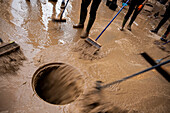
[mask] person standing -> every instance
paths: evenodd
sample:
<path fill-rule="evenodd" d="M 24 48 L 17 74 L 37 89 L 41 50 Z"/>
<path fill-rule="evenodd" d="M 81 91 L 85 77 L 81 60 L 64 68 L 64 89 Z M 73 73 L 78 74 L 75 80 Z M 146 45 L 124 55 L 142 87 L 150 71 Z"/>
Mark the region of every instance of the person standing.
<path fill-rule="evenodd" d="M 131 31 L 131 26 L 135 20 L 137 16 L 143 8 L 145 4 L 148 0 L 131 0 L 131 1 L 128 11 L 125 16 L 123 21 L 122 26 L 120 30 L 123 31 L 123 29 L 125 25 L 132 13 L 133 13 L 133 15 L 127 27 L 127 29 Z M 134 10 L 134 14 L 133 12 Z"/>
<path fill-rule="evenodd" d="M 161 21 L 160 21 L 158 25 L 155 29 L 151 30 L 150 31 L 157 34 L 159 30 L 169 18 L 170 16 L 170 2 L 169 2 L 165 12 Z M 169 25 L 165 33 L 164 32 L 164 36 L 163 34 L 161 38 L 162 41 L 166 41 L 166 39 L 165 39 L 168 35 L 170 31 L 170 25 Z"/>
<path fill-rule="evenodd" d="M 88 37 L 89 33 L 90 30 L 96 18 L 96 13 L 99 6 L 101 2 L 101 0 L 86 0 L 82 0 L 80 14 L 80 19 L 78 24 L 73 25 L 73 28 L 82 28 L 84 27 L 84 23 L 86 19 L 87 13 L 87 9 L 91 2 L 92 1 L 92 4 L 90 10 L 90 15 L 88 23 L 85 31 L 81 33 L 81 36 L 79 37 L 84 38 Z"/>

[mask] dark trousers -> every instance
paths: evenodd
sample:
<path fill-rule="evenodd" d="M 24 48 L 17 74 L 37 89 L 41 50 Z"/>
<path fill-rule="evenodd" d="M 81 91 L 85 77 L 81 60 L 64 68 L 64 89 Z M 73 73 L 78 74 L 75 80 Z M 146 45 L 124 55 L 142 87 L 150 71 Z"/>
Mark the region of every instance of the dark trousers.
<path fill-rule="evenodd" d="M 165 17 L 161 20 L 156 28 L 157 31 L 161 28 L 164 23 L 170 18 L 166 16 L 163 16 Z"/>
<path fill-rule="evenodd" d="M 132 0 L 127 13 L 125 16 L 124 19 L 128 20 L 132 13 L 134 11 L 132 18 L 132 17 L 130 22 L 129 25 L 132 25 L 133 22 L 134 22 L 135 19 L 135 20 L 138 14 L 139 14 L 143 7 L 140 10 L 138 10 L 139 5 L 141 5 L 145 0 Z M 134 11 L 135 10 L 135 11 Z"/>
<path fill-rule="evenodd" d="M 81 12 L 82 12 L 87 15 L 87 9 L 91 2 L 92 1 L 92 4 L 90 10 L 90 17 L 94 19 L 96 18 L 96 13 L 100 3 L 101 3 L 101 0 L 86 0 L 82 0 L 81 7 Z"/>
<path fill-rule="evenodd" d="M 155 30 L 157 30 L 157 32 L 168 19 L 169 19 L 170 15 L 170 7 L 169 5 L 164 14 L 164 16 L 160 22 L 159 23 Z"/>
<path fill-rule="evenodd" d="M 170 31 L 170 25 L 169 25 L 165 33 L 164 34 L 165 37 L 167 37 Z"/>

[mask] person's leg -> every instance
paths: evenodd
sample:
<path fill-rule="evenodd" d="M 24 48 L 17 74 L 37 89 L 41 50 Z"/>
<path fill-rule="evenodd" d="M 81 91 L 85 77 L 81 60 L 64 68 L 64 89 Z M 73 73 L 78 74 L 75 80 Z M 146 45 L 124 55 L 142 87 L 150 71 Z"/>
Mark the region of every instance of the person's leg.
<path fill-rule="evenodd" d="M 65 0 L 62 0 L 62 5 L 65 5 Z"/>
<path fill-rule="evenodd" d="M 124 18 L 122 25 L 122 28 L 119 30 L 123 30 L 124 27 L 130 16 L 135 8 L 135 7 L 137 3 L 135 0 L 132 0 L 129 8 L 127 13 Z"/>
<path fill-rule="evenodd" d="M 83 28 L 84 27 L 84 23 L 87 15 L 87 8 L 89 5 L 91 1 L 92 0 L 82 0 L 80 14 L 80 19 L 78 24 L 74 25 L 73 24 L 73 28 Z"/>
<path fill-rule="evenodd" d="M 163 18 L 158 25 L 154 30 L 150 30 L 151 32 L 156 33 L 157 33 L 163 24 L 169 19 L 170 15 L 169 11 L 170 13 L 170 7 L 169 5 L 166 9 L 165 14 L 164 12 Z"/>
<path fill-rule="evenodd" d="M 91 7 L 90 14 L 89 22 L 88 23 L 86 31 L 89 32 L 96 18 L 96 13 L 99 6 L 101 2 L 101 0 L 93 0 Z"/>
<path fill-rule="evenodd" d="M 164 32 L 164 36 L 167 36 L 164 38 L 166 38 L 170 31 L 170 25 L 169 25 L 165 33 Z"/>
<path fill-rule="evenodd" d="M 131 31 L 131 26 L 135 20 L 137 16 L 143 8 L 143 7 L 139 9 L 138 10 L 139 5 L 137 5 L 137 6 L 134 13 L 133 14 L 133 15 L 127 27 L 127 29 Z"/>
<path fill-rule="evenodd" d="M 89 19 L 86 30 L 85 31 L 81 36 L 83 38 L 87 37 L 92 26 L 96 18 L 96 13 L 99 6 L 101 2 L 101 0 L 93 0 L 90 11 L 90 15 Z"/>
<path fill-rule="evenodd" d="M 112 10 L 116 11 L 117 7 L 117 0 L 112 0 L 110 4 L 109 3 L 109 8 Z"/>
<path fill-rule="evenodd" d="M 63 9 L 65 8 L 65 0 L 62 0 L 62 2 L 60 8 Z"/>
<path fill-rule="evenodd" d="M 157 33 L 162 26 L 169 18 L 168 16 L 164 16 L 164 17 L 159 23 L 157 27 L 153 30 L 151 30 L 151 32 L 156 33 Z"/>
<path fill-rule="evenodd" d="M 170 25 L 169 25 L 166 31 L 162 37 L 160 39 L 163 41 L 167 41 L 166 38 L 168 35 L 170 31 Z"/>

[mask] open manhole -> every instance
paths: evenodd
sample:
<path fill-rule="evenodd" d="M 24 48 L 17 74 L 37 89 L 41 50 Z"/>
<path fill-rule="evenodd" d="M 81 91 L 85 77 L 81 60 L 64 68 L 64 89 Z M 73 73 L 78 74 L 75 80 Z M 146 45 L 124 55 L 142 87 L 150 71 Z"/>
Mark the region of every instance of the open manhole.
<path fill-rule="evenodd" d="M 40 98 L 49 103 L 54 104 L 61 105 L 68 104 L 72 102 L 78 98 L 83 91 L 84 82 L 82 76 L 78 70 L 70 65 L 63 63 L 49 63 L 51 64 L 47 64 L 39 68 L 34 74 L 32 80 L 32 85 L 33 89 Z"/>

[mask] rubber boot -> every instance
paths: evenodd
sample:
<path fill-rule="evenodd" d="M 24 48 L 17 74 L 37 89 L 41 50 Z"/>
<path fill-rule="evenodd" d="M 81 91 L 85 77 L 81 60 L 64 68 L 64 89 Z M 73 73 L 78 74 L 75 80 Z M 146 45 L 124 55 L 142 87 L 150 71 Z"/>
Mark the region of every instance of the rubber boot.
<path fill-rule="evenodd" d="M 130 23 L 127 27 L 128 30 L 131 31 L 131 26 Z"/>
<path fill-rule="evenodd" d="M 124 19 L 122 25 L 123 26 L 119 29 L 122 31 L 123 31 L 123 29 L 128 19 Z"/>
<path fill-rule="evenodd" d="M 131 27 L 135 19 L 134 17 L 132 20 L 132 17 L 127 27 L 128 30 L 131 31 Z"/>
<path fill-rule="evenodd" d="M 0 42 L 2 45 L 3 41 L 0 37 Z"/>
<path fill-rule="evenodd" d="M 149 30 L 152 32 L 156 34 L 157 34 L 158 30 L 156 29 L 152 29 L 154 30 Z"/>
<path fill-rule="evenodd" d="M 65 8 L 65 4 L 64 0 L 63 0 L 61 4 L 60 8 L 63 9 Z"/>
<path fill-rule="evenodd" d="M 90 16 L 86 30 L 82 32 L 82 33 L 80 37 L 83 38 L 84 38 L 88 37 L 89 33 L 90 30 L 95 20 L 95 18 L 91 18 Z"/>
<path fill-rule="evenodd" d="M 78 24 L 73 25 L 73 28 L 83 28 L 84 26 L 84 24 L 87 14 L 86 12 L 81 12 L 80 16 L 80 20 Z"/>
<path fill-rule="evenodd" d="M 163 36 L 159 39 L 162 41 L 167 42 L 166 36 L 167 37 L 166 35 L 161 35 Z"/>

